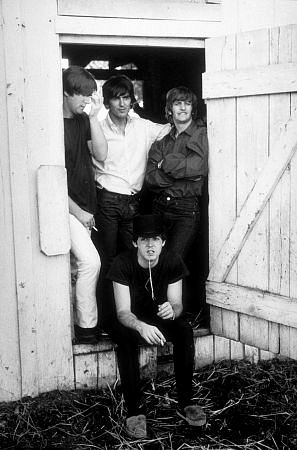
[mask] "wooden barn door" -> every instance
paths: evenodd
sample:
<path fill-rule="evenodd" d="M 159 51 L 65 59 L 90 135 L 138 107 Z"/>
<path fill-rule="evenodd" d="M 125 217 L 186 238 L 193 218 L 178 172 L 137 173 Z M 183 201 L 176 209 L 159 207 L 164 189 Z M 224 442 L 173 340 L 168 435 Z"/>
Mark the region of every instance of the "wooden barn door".
<path fill-rule="evenodd" d="M 211 328 L 214 333 L 277 353 L 281 353 L 297 358 L 296 334 L 297 320 L 297 144 L 297 24 L 284 27 L 247 32 L 225 37 L 209 39 L 206 43 L 206 72 L 203 77 L 203 96 L 207 102 L 208 132 L 210 148 L 209 171 L 209 209 L 210 269 L 207 286 L 207 298 L 211 311 Z"/>

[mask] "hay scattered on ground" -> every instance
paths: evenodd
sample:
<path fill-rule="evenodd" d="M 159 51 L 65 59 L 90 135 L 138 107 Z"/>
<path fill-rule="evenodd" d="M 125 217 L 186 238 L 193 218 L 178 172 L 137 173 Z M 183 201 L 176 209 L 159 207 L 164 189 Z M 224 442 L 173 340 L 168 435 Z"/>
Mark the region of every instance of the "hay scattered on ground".
<path fill-rule="evenodd" d="M 56 391 L 41 395 L 36 398 L 24 398 L 18 402 L 0 403 L 0 449 L 97 449 L 134 450 L 149 449 L 180 450 L 197 449 L 201 450 L 212 449 L 280 450 L 297 448 L 297 362 L 289 360 L 273 360 L 254 365 L 247 362 L 222 363 L 207 367 L 194 374 L 194 389 L 196 401 L 205 408 L 208 417 L 207 424 L 200 429 L 191 429 L 176 414 L 176 399 L 174 378 L 161 378 L 147 383 L 144 387 L 144 403 L 147 409 L 149 440 L 133 441 L 125 438 L 124 427 L 125 410 L 119 387 L 116 385 L 106 391 L 84 390 L 67 392 Z"/>

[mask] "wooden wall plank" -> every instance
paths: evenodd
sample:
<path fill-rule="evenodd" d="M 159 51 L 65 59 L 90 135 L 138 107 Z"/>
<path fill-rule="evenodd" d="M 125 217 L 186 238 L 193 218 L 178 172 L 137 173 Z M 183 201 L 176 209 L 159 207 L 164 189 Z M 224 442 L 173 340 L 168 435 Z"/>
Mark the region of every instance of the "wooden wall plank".
<path fill-rule="evenodd" d="M 217 257 L 214 265 L 211 269 L 209 278 L 223 281 L 226 277 L 230 268 L 233 264 L 248 238 L 259 217 L 282 175 L 292 158 L 297 148 L 297 116 L 290 119 L 280 132 L 278 141 L 275 144 L 282 150 L 275 154 L 271 155 L 266 165 L 262 170 L 257 181 L 254 185 L 244 204 L 236 221 Z M 258 238 L 254 243 L 253 241 L 255 255 L 259 255 L 259 247 L 256 246 L 256 242 L 260 245 L 260 238 L 264 239 L 264 232 L 260 233 L 257 228 Z M 254 270 L 253 275 L 256 275 Z"/>
<path fill-rule="evenodd" d="M 221 99 L 206 102 L 207 108 L 207 118 L 208 138 L 211 151 L 209 155 L 209 178 L 208 182 L 209 190 L 209 232 L 212 237 L 209 241 L 209 255 L 210 267 L 212 267 L 216 259 L 218 250 L 221 248 L 236 217 L 236 108 L 235 99 Z M 229 36 L 225 37 L 215 38 L 206 41 L 206 71 L 221 70 L 230 70 L 235 68 L 236 61 L 235 44 L 235 36 Z M 228 117 L 228 120 L 222 120 L 222 117 Z M 228 202 L 224 201 L 227 197 Z"/>
<path fill-rule="evenodd" d="M 124 18 L 122 17 L 141 19 L 139 18 L 175 20 L 191 20 L 196 17 L 198 21 L 211 21 L 220 22 L 221 18 L 221 9 L 219 5 L 207 5 L 203 2 L 196 3 L 181 1 L 161 1 L 143 0 L 140 2 L 136 0 L 110 0 L 58 0 L 58 15 L 98 17 L 115 17 Z"/>
<path fill-rule="evenodd" d="M 240 342 L 231 340 L 230 343 L 230 356 L 231 360 L 240 360 L 244 359 L 244 344 Z"/>
<path fill-rule="evenodd" d="M 87 388 L 94 389 L 98 387 L 98 354 L 94 353 L 91 354 L 75 356 L 74 364 L 75 368 L 75 389 L 85 389 Z"/>
<path fill-rule="evenodd" d="M 297 303 L 296 299 L 281 296 L 264 291 L 223 283 L 207 282 L 206 288 L 207 290 L 207 301 L 210 305 L 248 315 L 261 319 L 297 328 Z"/>
<path fill-rule="evenodd" d="M 188 20 L 185 27 L 185 21 L 179 20 L 160 20 L 138 19 L 106 18 L 58 16 L 56 20 L 56 31 L 58 34 L 83 35 L 95 36 L 99 34 L 106 36 L 118 36 L 127 35 L 127 30 L 133 30 L 133 36 L 137 36 L 165 37 L 196 38 L 201 39 L 220 35 L 220 25 L 216 22 L 199 22 L 195 20 Z"/>
<path fill-rule="evenodd" d="M 240 318 L 240 342 L 265 350 L 269 350 L 269 336 L 268 323 L 266 320 L 260 319 L 250 316 L 241 313 Z"/>
<path fill-rule="evenodd" d="M 224 360 L 230 360 L 230 340 L 223 337 L 218 336 L 214 336 L 214 358 L 215 362 L 218 362 Z"/>
<path fill-rule="evenodd" d="M 269 351 L 276 354 L 280 352 L 280 332 L 279 330 L 280 326 L 278 323 L 268 322 L 268 327 L 269 341 L 268 343 L 269 347 Z"/>
<path fill-rule="evenodd" d="M 269 250 L 270 254 L 269 283 L 269 291 L 282 294 L 286 296 L 290 296 L 290 267 L 289 265 L 290 259 L 290 184 L 291 172 L 289 164 L 279 182 L 269 202 L 270 222 Z M 270 154 L 281 150 L 275 146 L 279 131 L 290 118 L 291 99 L 289 94 L 275 94 L 270 97 L 270 120 L 269 144 Z M 284 28 L 276 28 L 271 31 L 270 60 L 272 64 L 285 63 L 292 61 L 292 27 L 286 27 Z"/>
<path fill-rule="evenodd" d="M 198 337 L 194 339 L 195 345 L 195 370 L 198 370 L 200 368 L 213 363 L 214 361 L 214 336 L 210 335 L 207 336 L 199 337 Z"/>
<path fill-rule="evenodd" d="M 26 78 L 23 60 L 24 56 L 24 43 L 25 29 L 22 22 L 21 4 L 19 0 L 10 1 L 4 0 L 2 5 L 5 52 L 4 58 L 6 71 L 8 132 L 9 144 L 11 192 L 11 205 L 13 216 L 14 248 L 15 256 L 16 283 L 15 287 L 17 295 L 18 307 L 18 325 L 14 322 L 5 326 L 0 332 L 5 343 L 19 332 L 19 348 L 21 363 L 21 395 L 36 395 L 38 391 L 38 371 L 36 329 L 36 303 L 34 293 L 34 272 L 32 254 L 32 232 L 31 228 L 32 216 L 30 208 L 31 199 L 29 189 L 29 149 L 26 141 L 25 116 L 26 101 L 24 79 Z M 18 326 L 19 330 L 7 331 L 11 325 Z M 15 357 L 17 372 L 19 363 Z"/>
<path fill-rule="evenodd" d="M 15 69 L 21 61 L 25 71 L 22 75 L 25 92 L 24 114 L 26 122 L 26 137 L 18 149 L 19 156 L 24 154 L 24 141 L 30 150 L 27 155 L 28 199 L 30 218 L 30 253 L 33 259 L 34 291 L 29 303 L 36 304 L 36 312 L 30 312 L 30 317 L 35 319 L 37 351 L 34 355 L 38 370 L 33 370 L 28 358 L 27 378 L 33 374 L 39 382 L 27 384 L 39 392 L 74 387 L 70 310 L 70 278 L 69 255 L 62 255 L 47 257 L 40 251 L 36 177 L 38 168 L 42 165 L 64 165 L 63 125 L 62 108 L 62 87 L 59 42 L 55 30 L 56 2 L 52 0 L 37 1 L 27 0 L 21 4 L 21 27 L 24 34 L 22 59 L 12 66 L 12 70 L 17 73 Z M 24 337 L 28 329 L 29 322 L 24 311 L 20 318 L 24 326 L 20 338 L 26 351 L 30 350 Z M 39 36 L 42 36 L 42 46 L 40 42 Z M 57 228 L 57 235 L 61 232 Z M 60 195 L 65 195 L 65 190 Z M 29 393 L 24 389 L 24 394 Z"/>
<path fill-rule="evenodd" d="M 245 360 L 249 361 L 254 364 L 257 364 L 259 361 L 259 349 L 258 349 L 255 347 L 247 345 L 245 345 L 244 348 Z"/>
<path fill-rule="evenodd" d="M 259 355 L 259 360 L 261 361 L 270 360 L 276 358 L 277 355 L 274 353 L 269 351 L 261 350 L 260 348 Z"/>
<path fill-rule="evenodd" d="M 253 69 L 221 71 L 219 72 L 211 72 L 203 74 L 203 90 L 202 92 L 203 98 L 207 100 L 217 98 L 239 97 L 250 96 L 255 96 L 267 94 L 273 94 L 293 92 L 297 92 L 297 86 L 296 73 L 297 67 L 296 63 L 282 63 L 284 64 L 261 65 Z"/>
<path fill-rule="evenodd" d="M 116 357 L 115 353 L 113 350 L 110 351 L 98 353 L 98 389 L 105 388 L 108 386 L 112 386 L 115 382 L 117 378 L 118 373 Z"/>
<path fill-rule="evenodd" d="M 9 139 L 7 115 L 7 90 L 6 69 L 5 64 L 1 64 L 0 69 L 0 130 L 1 140 L 0 163 L 0 176 L 1 180 L 0 189 L 0 252 L 1 256 L 0 261 L 0 311 L 1 309 L 0 319 L 0 401 L 9 401 L 18 399 L 21 394 L 21 373 L 19 353 L 18 334 L 18 320 L 16 287 L 15 257 L 14 252 L 13 222 L 12 211 L 12 195 L 10 183 L 10 166 Z M 6 32 L 3 25 L 0 28 L 0 60 L 5 62 L 5 54 Z M 3 17 L 2 6 L 2 1 L 0 4 L 0 16 Z"/>
<path fill-rule="evenodd" d="M 237 211 L 241 211 L 253 187 L 259 178 L 261 171 L 265 166 L 268 156 L 268 112 L 269 108 L 268 97 L 263 95 L 257 97 L 237 98 Z M 267 289 L 268 281 L 267 240 L 268 215 L 266 211 L 259 216 L 254 228 L 250 232 L 238 256 L 238 284 Z M 253 69 L 260 66 L 266 66 L 269 62 L 269 30 L 261 30 L 256 32 L 238 34 L 237 39 L 237 69 Z M 262 77 L 258 73 L 259 80 Z"/>
<path fill-rule="evenodd" d="M 290 296 L 296 298 L 297 298 L 297 154 L 292 159 L 290 166 L 291 170 L 291 175 L 290 184 L 291 182 L 290 191 L 291 202 L 290 205 L 290 277 L 289 275 L 290 283 Z M 297 25 L 290 26 L 292 32 L 291 45 L 291 53 L 292 61 L 297 62 Z M 293 115 L 297 113 L 297 93 L 291 93 L 291 114 Z"/>

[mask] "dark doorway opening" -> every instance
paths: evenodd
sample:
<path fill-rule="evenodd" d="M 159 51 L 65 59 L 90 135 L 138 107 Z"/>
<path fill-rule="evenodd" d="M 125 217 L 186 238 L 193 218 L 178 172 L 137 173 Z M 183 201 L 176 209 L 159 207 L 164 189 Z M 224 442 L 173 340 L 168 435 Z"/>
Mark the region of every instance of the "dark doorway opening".
<path fill-rule="evenodd" d="M 160 123 L 166 123 L 164 112 L 166 91 L 174 87 L 182 85 L 189 87 L 196 94 L 199 101 L 199 117 L 206 120 L 206 109 L 202 97 L 202 74 L 205 70 L 205 52 L 203 48 L 148 47 L 109 45 L 76 44 L 62 44 L 62 58 L 68 60 L 68 65 L 79 65 L 87 68 L 94 76 L 99 84 L 103 84 L 111 75 L 125 74 L 133 81 L 136 92 L 136 97 L 142 107 L 140 115 L 153 121 Z M 192 314 L 198 325 L 208 326 L 208 310 L 205 300 L 205 283 L 208 273 L 208 193 L 207 182 L 201 199 L 201 223 L 199 237 L 197 241 L 193 246 L 189 256 L 186 261 L 191 273 L 190 277 L 191 301 L 185 305 L 187 311 Z M 150 194 L 146 194 L 143 213 L 149 212 L 152 199 Z"/>

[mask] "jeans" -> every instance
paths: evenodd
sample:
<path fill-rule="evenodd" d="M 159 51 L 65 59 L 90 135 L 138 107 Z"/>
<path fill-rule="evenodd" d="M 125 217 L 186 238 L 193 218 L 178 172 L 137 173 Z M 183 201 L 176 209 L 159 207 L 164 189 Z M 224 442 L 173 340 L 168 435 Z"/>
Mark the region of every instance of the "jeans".
<path fill-rule="evenodd" d="M 76 312 L 76 324 L 82 328 L 93 328 L 97 326 L 98 316 L 96 297 L 96 288 L 101 265 L 100 257 L 96 249 L 91 240 L 90 233 L 74 215 L 70 214 L 70 223 L 71 252 L 74 256 L 76 261 L 77 267 L 76 296 L 76 302 L 75 306 Z"/>
<path fill-rule="evenodd" d="M 102 325 L 110 316 L 115 314 L 114 302 L 112 285 L 111 281 L 106 280 L 106 275 L 114 257 L 123 250 L 132 248 L 133 218 L 138 214 L 139 208 L 139 194 L 127 195 L 110 192 L 105 189 L 97 189 L 97 212 L 95 216 L 96 227 L 98 231 L 92 234 L 93 241 L 101 257 L 102 263 L 102 267 L 97 292 L 97 302 L 101 309 L 102 319 Z"/>
<path fill-rule="evenodd" d="M 167 241 L 166 245 L 168 249 L 180 255 L 185 259 L 191 246 L 197 237 L 199 230 L 200 219 L 199 202 L 198 197 L 182 197 L 176 198 L 164 193 L 153 200 L 153 213 L 156 214 L 162 215 L 166 227 Z"/>
<path fill-rule="evenodd" d="M 117 346 L 116 352 L 123 394 L 129 416 L 140 414 L 140 399 L 141 395 L 140 376 L 138 353 L 139 344 L 144 342 L 138 332 L 124 326 L 115 319 L 109 326 L 108 331 Z M 173 321 L 157 318 L 153 321 L 148 322 L 157 326 L 164 335 L 167 341 L 173 342 L 173 355 L 178 404 L 182 408 L 190 404 L 192 397 L 192 383 L 194 364 L 194 350 L 193 331 L 189 324 L 182 318 L 178 318 Z"/>

